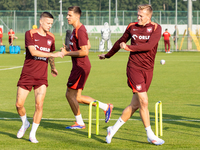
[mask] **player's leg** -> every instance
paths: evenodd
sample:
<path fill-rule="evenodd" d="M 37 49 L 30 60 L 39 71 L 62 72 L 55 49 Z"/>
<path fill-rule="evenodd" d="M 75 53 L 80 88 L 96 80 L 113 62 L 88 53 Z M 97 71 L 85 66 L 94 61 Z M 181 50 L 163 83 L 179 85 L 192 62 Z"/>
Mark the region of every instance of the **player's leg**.
<path fill-rule="evenodd" d="M 164 140 L 161 139 L 156 136 L 155 135 L 151 128 L 150 124 L 150 120 L 148 106 L 148 97 L 146 92 L 140 92 L 135 94 L 138 96 L 139 104 L 140 111 L 139 109 L 140 115 L 140 116 L 144 125 L 147 135 L 147 138 L 148 142 L 152 143 L 156 145 L 160 145 L 164 144 Z"/>
<path fill-rule="evenodd" d="M 121 126 L 128 120 L 139 107 L 139 103 L 138 98 L 136 94 L 133 94 L 132 100 L 130 105 L 125 108 L 121 116 L 114 125 L 107 128 L 107 134 L 106 141 L 107 143 L 111 143 L 111 140 L 112 138 Z"/>
<path fill-rule="evenodd" d="M 110 119 L 113 108 L 113 104 L 107 103 L 109 104 L 103 103 L 99 101 L 99 108 L 103 110 L 105 114 L 105 122 L 107 123 Z M 77 98 L 78 103 L 86 104 L 89 105 L 90 103 L 91 102 L 96 100 L 92 98 L 91 97 L 82 95 L 81 92 L 82 94 L 82 89 L 78 89 L 77 95 L 76 100 Z M 94 106 L 97 104 L 93 104 Z"/>
<path fill-rule="evenodd" d="M 170 39 L 168 42 L 168 52 L 170 52 Z"/>
<path fill-rule="evenodd" d="M 106 40 L 102 39 L 99 45 L 99 50 L 100 52 L 104 52 L 105 50 L 104 46 L 105 42 L 105 41 Z"/>
<path fill-rule="evenodd" d="M 167 52 L 167 44 L 166 40 L 164 40 L 165 50 L 166 54 Z"/>
<path fill-rule="evenodd" d="M 80 111 L 80 108 L 76 97 L 77 97 L 78 90 L 74 89 L 67 88 L 66 95 L 66 97 L 71 108 L 72 112 L 73 112 L 76 119 L 76 121 L 74 125 L 66 127 L 66 129 L 85 129 L 85 125 L 82 118 Z"/>
<path fill-rule="evenodd" d="M 3 45 L 2 41 L 2 37 L 0 37 L 0 45 Z"/>
<path fill-rule="evenodd" d="M 35 112 L 33 118 L 33 122 L 31 131 L 29 136 L 29 140 L 33 143 L 38 143 L 37 139 L 36 138 L 36 132 L 41 120 L 43 112 L 43 104 L 46 93 L 46 89 L 47 89 L 46 85 L 42 85 L 40 86 L 35 88 L 34 92 L 35 98 Z"/>
<path fill-rule="evenodd" d="M 110 51 L 112 47 L 112 43 L 110 39 L 108 39 L 107 42 L 107 51 Z"/>
<path fill-rule="evenodd" d="M 29 90 L 26 90 L 20 87 L 18 87 L 17 91 L 16 106 L 17 111 L 22 121 L 22 125 L 20 129 L 17 134 L 17 138 L 22 138 L 26 130 L 29 128 L 30 124 L 27 119 L 26 112 L 25 107 L 24 109 L 24 104 L 29 92 Z"/>

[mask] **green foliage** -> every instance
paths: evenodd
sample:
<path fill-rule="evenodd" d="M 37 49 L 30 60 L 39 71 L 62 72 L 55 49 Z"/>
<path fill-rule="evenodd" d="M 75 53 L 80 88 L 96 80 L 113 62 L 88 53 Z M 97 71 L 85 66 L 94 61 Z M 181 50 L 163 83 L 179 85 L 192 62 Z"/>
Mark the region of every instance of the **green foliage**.
<path fill-rule="evenodd" d="M 67 10 L 68 7 L 71 6 L 75 5 L 80 6 L 82 10 L 91 10 L 108 11 L 109 7 L 109 0 L 62 0 L 63 4 L 63 10 Z M 14 0 L 16 1 L 10 0 L 1 0 L 0 3 L 0 10 L 34 10 L 34 0 Z M 118 3 L 118 10 L 129 10 L 129 11 L 133 10 L 137 10 L 137 6 L 140 4 L 148 4 L 150 0 L 117 0 Z M 163 1 L 157 0 L 151 0 L 151 4 L 154 10 L 175 10 L 175 0 L 161 0 Z M 37 0 L 38 11 L 39 10 L 59 10 L 60 8 L 59 0 Z M 187 0 L 186 2 L 182 0 L 178 0 L 178 4 L 177 4 L 179 12 L 180 11 L 187 11 Z M 199 10 L 200 6 L 200 4 L 198 0 L 193 2 L 193 10 Z M 116 0 L 111 0 L 111 9 L 115 11 L 115 2 Z"/>

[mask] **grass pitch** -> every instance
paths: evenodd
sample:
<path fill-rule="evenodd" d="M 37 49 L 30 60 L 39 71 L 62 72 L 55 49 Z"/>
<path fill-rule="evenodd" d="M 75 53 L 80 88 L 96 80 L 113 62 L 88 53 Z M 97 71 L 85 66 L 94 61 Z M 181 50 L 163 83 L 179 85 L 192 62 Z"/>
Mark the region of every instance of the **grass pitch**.
<path fill-rule="evenodd" d="M 16 93 L 17 89 L 16 85 L 20 75 L 25 56 L 23 52 L 20 54 L 1 54 L 0 57 L 0 137 L 0 149 L 6 150 L 39 149 L 101 149 L 109 149 L 113 150 L 120 149 L 148 149 L 152 150 L 159 149 L 199 149 L 200 145 L 200 141 L 199 137 L 200 133 L 199 104 L 200 79 L 198 75 L 200 74 L 199 68 L 200 62 L 199 57 L 200 53 L 196 52 L 176 52 L 169 54 L 159 52 L 156 57 L 153 81 L 148 92 L 149 100 L 149 108 L 151 120 L 151 125 L 154 132 L 154 106 L 157 101 L 163 101 L 163 137 L 165 144 L 161 146 L 156 146 L 148 143 L 145 131 L 139 115 L 138 111 L 122 126 L 113 138 L 111 144 L 107 144 L 105 141 L 107 127 L 113 125 L 120 116 L 124 108 L 129 105 L 132 97 L 131 89 L 127 85 L 126 68 L 129 52 L 119 52 L 111 58 L 106 60 L 99 60 L 97 55 L 101 54 L 92 52 L 89 55 L 92 66 L 91 72 L 85 87 L 83 91 L 83 95 L 87 95 L 106 103 L 113 103 L 114 107 L 111 119 L 107 125 L 104 121 L 104 113 L 100 109 L 100 134 L 95 136 L 95 119 L 92 123 L 92 139 L 87 139 L 88 129 L 88 105 L 80 105 L 81 112 L 87 129 L 81 130 L 66 130 L 65 127 L 73 124 L 75 119 L 67 101 L 65 97 L 66 86 L 67 80 L 71 70 L 71 60 L 68 56 L 62 59 L 58 58 L 55 59 L 57 69 L 59 74 L 56 78 L 52 77 L 49 69 L 49 85 L 44 104 L 43 118 L 37 131 L 37 136 L 38 144 L 34 144 L 28 141 L 29 135 L 31 128 L 28 129 L 22 139 L 17 139 L 16 135 L 21 126 L 21 121 L 15 108 Z M 32 91 L 27 98 L 25 106 L 30 123 L 32 123 L 32 118 L 34 111 L 34 96 Z M 166 59 L 166 65 L 160 65 L 160 59 Z M 93 118 L 95 118 L 95 108 L 93 108 Z"/>
<path fill-rule="evenodd" d="M 105 141 L 107 127 L 114 124 L 121 114 L 125 107 L 129 105 L 132 97 L 131 89 L 127 85 L 126 68 L 129 52 L 119 52 L 108 60 L 99 60 L 97 56 L 101 53 L 90 52 L 89 56 L 91 61 L 92 67 L 89 77 L 82 95 L 87 95 L 106 103 L 113 103 L 114 107 L 111 119 L 107 125 L 104 121 L 104 113 L 100 109 L 100 135 L 95 136 L 95 120 L 93 120 L 92 129 L 92 139 L 87 139 L 88 129 L 88 105 L 80 105 L 82 115 L 86 126 L 86 130 L 66 130 L 65 127 L 73 124 L 75 119 L 67 101 L 65 97 L 66 86 L 67 80 L 71 70 L 71 60 L 68 56 L 62 59 L 58 58 L 55 59 L 57 69 L 59 74 L 56 78 L 52 77 L 49 70 L 49 85 L 44 104 L 43 118 L 37 132 L 38 145 L 28 142 L 29 134 L 31 128 L 29 128 L 22 139 L 17 139 L 16 135 L 21 125 L 21 121 L 15 108 L 16 93 L 17 89 L 16 85 L 19 78 L 24 60 L 24 34 L 19 34 L 17 40 L 14 41 L 14 45 L 20 45 L 21 49 L 21 54 L 9 54 L 7 38 L 7 35 L 4 36 L 3 41 L 6 46 L 6 54 L 0 54 L 0 138 L 0 149 L 10 150 L 29 149 L 106 149 L 116 150 L 117 149 L 167 149 L 199 149 L 200 145 L 199 134 L 200 123 L 199 114 L 200 82 L 199 75 L 200 73 L 199 68 L 200 62 L 199 57 L 200 53 L 196 52 L 176 52 L 169 54 L 159 52 L 156 57 L 153 81 L 148 92 L 149 100 L 149 107 L 152 129 L 155 130 L 154 121 L 154 106 L 157 101 L 163 101 L 163 137 L 165 144 L 161 146 L 155 146 L 147 143 L 146 134 L 142 123 L 138 111 L 123 125 L 113 138 L 111 144 L 107 144 Z M 32 123 L 32 118 L 34 111 L 34 96 L 32 91 L 29 95 L 26 101 L 25 106 L 30 123 Z M 96 38 L 90 38 L 93 49 L 98 49 L 98 40 L 101 35 L 88 35 Z M 65 38 L 55 34 L 56 38 L 56 50 L 58 51 Z M 166 59 L 166 64 L 161 66 L 159 62 L 162 59 Z M 163 50 L 163 41 L 161 38 L 159 50 Z M 93 119 L 95 119 L 95 108 L 93 108 Z"/>

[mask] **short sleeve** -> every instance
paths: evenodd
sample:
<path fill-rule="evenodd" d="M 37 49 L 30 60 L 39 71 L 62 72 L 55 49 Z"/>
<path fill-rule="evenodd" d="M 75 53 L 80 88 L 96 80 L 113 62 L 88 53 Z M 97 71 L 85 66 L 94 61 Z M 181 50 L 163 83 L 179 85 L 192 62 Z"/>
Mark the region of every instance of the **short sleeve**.
<path fill-rule="evenodd" d="M 26 32 L 25 35 L 25 47 L 32 46 L 30 45 L 34 46 L 35 44 L 30 34 L 30 30 Z"/>
<path fill-rule="evenodd" d="M 87 35 L 86 31 L 82 30 L 78 30 L 78 43 L 79 47 L 83 46 L 88 45 L 88 33 Z"/>
<path fill-rule="evenodd" d="M 50 49 L 51 52 L 55 51 L 55 40 L 53 40 L 53 42 L 51 46 L 51 51 Z"/>

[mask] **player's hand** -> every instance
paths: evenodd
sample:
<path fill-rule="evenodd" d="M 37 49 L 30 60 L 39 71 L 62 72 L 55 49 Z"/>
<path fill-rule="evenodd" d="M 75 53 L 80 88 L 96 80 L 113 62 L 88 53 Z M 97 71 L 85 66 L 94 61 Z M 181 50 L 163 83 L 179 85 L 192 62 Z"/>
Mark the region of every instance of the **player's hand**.
<path fill-rule="evenodd" d="M 105 54 L 100 54 L 102 55 L 98 55 L 99 59 L 105 59 Z"/>
<path fill-rule="evenodd" d="M 69 47 L 63 43 L 64 48 L 66 51 L 70 51 Z"/>
<path fill-rule="evenodd" d="M 64 57 L 64 53 L 62 52 L 57 52 L 53 54 L 55 56 L 53 57 L 58 57 L 63 58 Z"/>
<path fill-rule="evenodd" d="M 58 75 L 58 71 L 55 69 L 51 69 L 51 73 L 53 77 L 56 77 Z"/>
<path fill-rule="evenodd" d="M 120 42 L 120 47 L 121 49 L 125 49 L 126 45 L 123 41 L 121 44 Z"/>
<path fill-rule="evenodd" d="M 63 43 L 63 47 L 59 48 L 62 50 L 60 51 L 64 53 L 64 55 L 65 55 L 69 53 L 69 51 L 70 51 L 68 46 L 64 44 Z"/>

